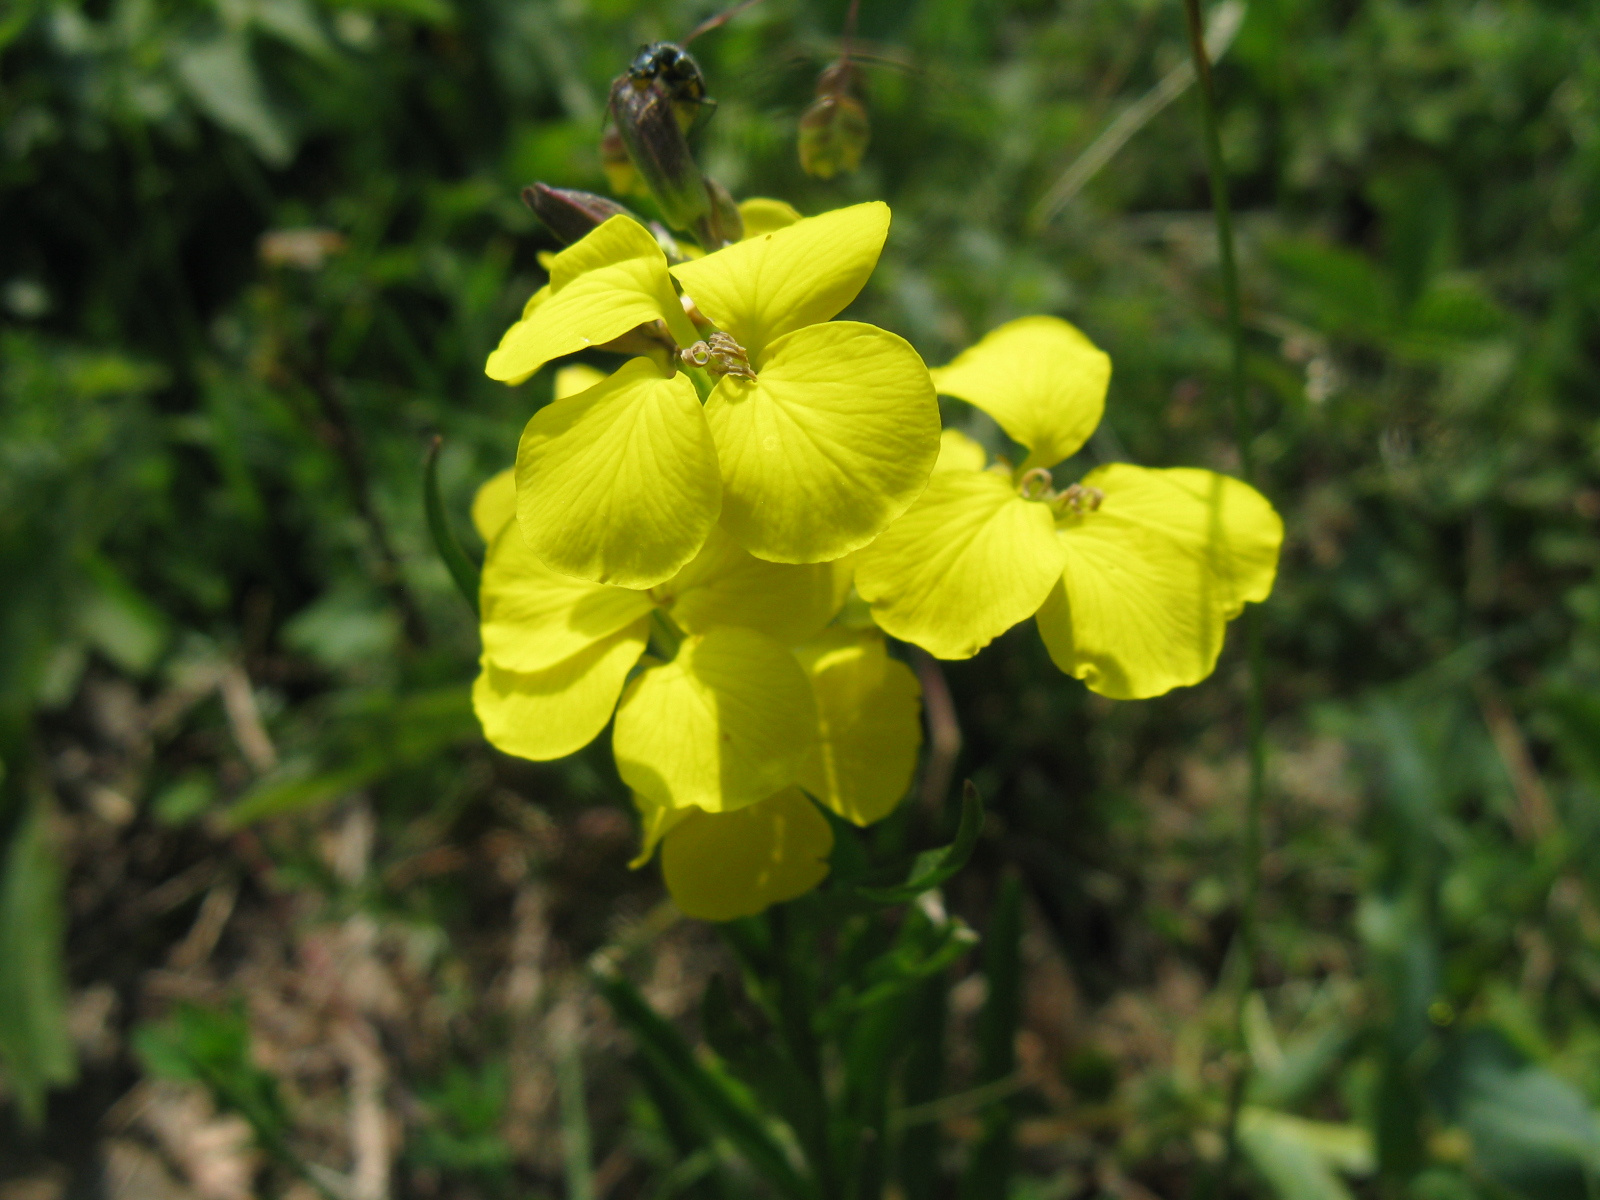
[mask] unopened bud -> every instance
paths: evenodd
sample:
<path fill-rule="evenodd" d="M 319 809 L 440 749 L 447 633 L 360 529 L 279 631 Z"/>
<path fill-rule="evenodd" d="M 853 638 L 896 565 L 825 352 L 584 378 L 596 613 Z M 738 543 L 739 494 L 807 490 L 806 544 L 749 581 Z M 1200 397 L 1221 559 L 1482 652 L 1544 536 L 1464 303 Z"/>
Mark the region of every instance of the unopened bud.
<path fill-rule="evenodd" d="M 707 251 L 742 240 L 744 233 L 744 222 L 737 203 L 725 187 L 710 177 L 705 177 L 705 183 L 711 203 L 703 238 Z"/>
<path fill-rule="evenodd" d="M 523 190 L 522 199 L 563 245 L 569 245 L 579 240 L 612 216 L 625 215 L 640 220 L 625 207 L 604 197 L 578 190 L 554 188 L 537 182 Z"/>
<path fill-rule="evenodd" d="M 610 99 L 610 111 L 628 155 L 666 220 L 673 228 L 695 230 L 712 209 L 705 184 L 675 113 L 672 99 L 658 82 L 622 75 L 613 83 Z"/>
<path fill-rule="evenodd" d="M 600 148 L 601 165 L 609 186 L 614 194 L 620 196 L 649 194 L 629 156 L 620 133 L 614 124 L 608 124 L 602 136 Z"/>
<path fill-rule="evenodd" d="M 827 179 L 840 172 L 853 172 L 858 168 L 870 138 L 870 126 L 865 108 L 854 94 L 855 70 L 849 62 L 838 62 L 826 69 L 818 79 L 817 97 L 801 116 L 799 124 L 799 155 L 803 170 L 813 177 Z"/>

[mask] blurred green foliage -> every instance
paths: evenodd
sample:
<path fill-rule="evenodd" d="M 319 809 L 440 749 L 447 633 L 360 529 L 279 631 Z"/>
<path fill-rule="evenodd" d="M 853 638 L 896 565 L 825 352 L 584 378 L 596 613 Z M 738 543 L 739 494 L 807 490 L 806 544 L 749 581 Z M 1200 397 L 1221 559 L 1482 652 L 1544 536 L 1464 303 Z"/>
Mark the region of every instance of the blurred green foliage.
<path fill-rule="evenodd" d="M 558 814 L 625 797 L 603 753 L 540 769 L 495 760 L 479 746 L 465 693 L 475 654 L 473 622 L 431 549 L 420 479 L 428 436 L 438 433 L 445 514 L 470 544 L 465 509 L 476 484 L 506 463 L 549 378 L 509 390 L 483 378 L 483 358 L 542 277 L 535 254 L 554 245 L 515 197 L 532 179 L 604 191 L 597 147 L 606 85 L 640 42 L 682 35 L 708 12 L 676 0 L 14 0 L 0 20 L 0 1058 L 19 1114 L 60 1128 L 102 1094 L 75 1076 L 66 995 L 104 978 L 126 993 L 178 934 L 152 918 L 126 939 L 68 834 L 98 795 L 62 767 L 107 679 L 149 698 L 221 691 L 153 729 L 116 785 L 136 834 L 167 830 L 148 871 L 176 873 L 201 851 L 267 855 L 283 884 L 465 941 L 481 913 L 470 887 L 404 880 L 431 846 L 502 819 L 507 787 Z M 1277 593 L 1264 612 L 1273 775 L 1261 992 L 1252 1005 L 1239 1187 L 1288 1199 L 1593 1196 L 1600 1179 L 1600 421 L 1594 401 L 1600 308 L 1600 18 L 1567 0 L 1254 0 L 1217 76 L 1240 235 L 1257 463 L 1291 531 Z M 1125 1058 L 1081 1042 L 1058 1064 L 1067 1108 L 1038 1091 L 982 1091 L 1011 1073 L 1020 905 L 1040 916 L 1087 1004 L 1154 987 L 1173 962 L 1215 981 L 1232 937 L 1243 684 L 1236 656 L 1208 684 L 1146 704 L 1102 704 L 1053 670 L 1029 628 L 947 672 L 966 739 L 960 766 L 994 803 L 974 864 L 944 894 L 990 941 L 962 967 L 989 995 L 972 1028 L 944 1021 L 953 972 L 920 974 L 943 913 L 860 927 L 826 963 L 886 973 L 876 1022 L 808 974 L 770 995 L 708 990 L 703 1039 L 656 1017 L 658 1045 L 641 1033 L 637 1097 L 596 1117 L 595 1148 L 631 1144 L 651 1173 L 636 1194 L 722 1196 L 850 1178 L 855 1195 L 1050 1197 L 1188 1193 L 1214 1177 L 1229 1060 L 1221 1010 L 1197 1017 L 1213 1050 L 1132 1079 Z M 719 101 L 702 160 L 737 195 L 781 195 L 807 212 L 870 197 L 894 207 L 889 250 L 858 310 L 941 361 L 1005 318 L 1051 310 L 1080 323 L 1116 363 L 1106 422 L 1080 459 L 1232 467 L 1215 257 L 1196 122 L 1186 98 L 1156 115 L 1046 223 L 1039 202 L 1103 128 L 1183 60 L 1182 13 L 1149 0 L 872 0 L 859 13 L 871 145 L 859 173 L 818 182 L 799 170 L 794 128 L 844 24 L 844 3 L 765 0 L 694 45 Z M 502 1031 L 481 1029 L 415 1070 L 419 1113 L 403 1161 L 452 1195 L 557 1191 L 500 1139 Z M 289 1163 L 292 1114 L 230 1009 L 181 1009 L 140 1038 L 148 1071 L 203 1081 Z M 381 819 L 380 869 L 359 887 L 331 878 L 291 821 L 361 789 Z M 596 866 L 561 928 L 587 954 L 650 883 Z M 954 816 L 910 807 L 861 852 L 890 862 L 949 833 Z M 806 1065 L 818 1039 L 859 1051 L 860 1075 Z M 729 935 L 743 958 L 769 953 L 781 914 Z M 1012 1134 L 1046 1108 L 1054 1141 L 1016 1144 Z M 804 946 L 823 916 L 800 904 L 788 935 Z M 814 1091 L 763 1088 L 814 1067 Z M 555 882 L 591 867 L 552 857 Z M 260 821 L 266 844 L 226 839 Z"/>

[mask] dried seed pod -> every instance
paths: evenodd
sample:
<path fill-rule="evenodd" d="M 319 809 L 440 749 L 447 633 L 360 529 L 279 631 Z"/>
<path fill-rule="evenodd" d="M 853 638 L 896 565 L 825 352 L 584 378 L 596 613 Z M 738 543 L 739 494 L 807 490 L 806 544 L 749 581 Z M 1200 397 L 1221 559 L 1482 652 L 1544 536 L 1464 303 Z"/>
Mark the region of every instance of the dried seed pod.
<path fill-rule="evenodd" d="M 848 60 L 831 64 L 818 78 L 816 98 L 801 116 L 799 124 L 799 155 L 803 170 L 813 177 L 827 179 L 841 172 L 853 172 L 858 168 L 870 138 L 870 127 L 865 107 L 856 96 L 857 70 Z"/>

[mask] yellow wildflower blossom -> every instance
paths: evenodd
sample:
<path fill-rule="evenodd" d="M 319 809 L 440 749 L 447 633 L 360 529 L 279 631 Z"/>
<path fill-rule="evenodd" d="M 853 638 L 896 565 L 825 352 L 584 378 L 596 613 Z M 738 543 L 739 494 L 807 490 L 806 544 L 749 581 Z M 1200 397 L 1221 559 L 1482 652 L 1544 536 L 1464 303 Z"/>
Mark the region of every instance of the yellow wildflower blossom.
<path fill-rule="evenodd" d="M 474 687 L 474 704 L 489 741 L 506 752 L 538 760 L 559 758 L 588 744 L 605 726 L 650 637 L 654 612 L 667 617 L 683 640 L 675 659 L 646 671 L 630 694 L 646 693 L 632 708 L 644 713 L 651 697 L 676 688 L 706 697 L 711 708 L 672 714 L 686 743 L 663 739 L 646 717 L 642 736 L 637 717 L 618 721 L 617 745 L 630 773 L 665 776 L 699 800 L 710 789 L 729 798 L 729 804 L 751 803 L 794 781 L 812 736 L 816 710 L 804 674 L 787 647 L 819 632 L 838 609 L 848 588 L 848 571 L 832 564 L 797 566 L 764 563 L 743 552 L 715 529 L 698 557 L 672 579 L 651 590 L 633 590 L 561 576 L 542 564 L 529 550 L 514 519 L 493 534 L 480 585 L 482 669 Z M 762 759 L 770 743 L 789 755 L 790 767 L 775 773 Z M 702 750 L 711 776 L 695 775 L 680 756 Z M 681 724 L 696 716 L 704 719 L 692 729 Z"/>
<path fill-rule="evenodd" d="M 757 914 L 772 904 L 793 899 L 812 889 L 826 877 L 834 839 L 829 822 L 800 790 L 790 787 L 756 804 L 730 813 L 710 813 L 695 809 L 653 811 L 670 814 L 670 827 L 661 832 L 662 875 L 677 906 L 689 917 L 720 921 Z M 643 813 L 654 807 L 636 796 Z"/>
<path fill-rule="evenodd" d="M 749 553 L 772 562 L 810 563 L 834 560 L 867 543 L 911 505 L 925 485 L 938 450 L 937 404 L 926 367 L 906 341 L 872 325 L 831 319 L 857 296 L 877 261 L 888 227 L 888 207 L 874 202 L 782 224 L 788 214 L 770 204 L 762 213 L 768 231 L 672 268 L 646 229 L 625 216 L 613 217 L 553 259 L 550 286 L 536 297 L 490 357 L 486 371 L 495 379 L 518 382 L 547 362 L 657 321 L 688 362 L 705 362 L 717 380 L 703 401 L 676 362 L 639 357 L 590 390 L 553 403 L 531 418 L 518 449 L 517 514 L 530 548 L 548 567 L 579 578 L 643 589 L 664 582 L 693 558 L 717 522 Z M 686 313 L 686 304 L 705 325 L 697 328 Z"/>
<path fill-rule="evenodd" d="M 887 816 L 909 789 L 920 745 L 920 689 L 914 674 L 902 663 L 888 657 L 883 636 L 876 630 L 830 629 L 795 652 L 814 689 L 817 717 L 816 735 L 798 781 L 805 793 L 854 824 L 866 825 Z M 633 865 L 642 865 L 661 844 L 663 880 L 681 909 L 688 915 L 717 921 L 750 914 L 807 892 L 825 877 L 833 840 L 829 825 L 803 793 L 791 785 L 754 804 L 732 811 L 672 807 L 635 790 L 634 799 L 644 826 L 644 847 Z"/>
<path fill-rule="evenodd" d="M 946 659 L 967 658 L 1018 621 L 1033 615 L 1054 663 L 1101 694 L 1120 699 L 1150 697 L 1203 679 L 1215 666 L 1228 620 L 1272 591 L 1283 523 L 1264 497 L 1241 481 L 1201 469 L 1147 469 L 1119 463 L 1102 466 L 1058 492 L 1047 470 L 1079 449 L 1101 419 L 1110 360 L 1074 327 L 1053 317 L 1028 317 L 1000 327 L 934 374 L 937 389 L 987 411 L 1029 453 L 1018 469 L 1002 461 L 986 467 L 982 448 L 958 432 L 944 431 L 938 465 L 927 489 L 911 510 L 857 557 L 856 585 L 882 629 Z"/>
<path fill-rule="evenodd" d="M 491 543 L 497 533 L 516 515 L 515 472 L 509 468 L 498 473 L 480 487 L 474 499 L 471 512 L 472 521 L 485 544 Z M 559 400 L 589 389 L 605 379 L 605 373 L 593 367 L 582 364 L 572 364 L 557 370 L 554 381 L 553 398 Z"/>

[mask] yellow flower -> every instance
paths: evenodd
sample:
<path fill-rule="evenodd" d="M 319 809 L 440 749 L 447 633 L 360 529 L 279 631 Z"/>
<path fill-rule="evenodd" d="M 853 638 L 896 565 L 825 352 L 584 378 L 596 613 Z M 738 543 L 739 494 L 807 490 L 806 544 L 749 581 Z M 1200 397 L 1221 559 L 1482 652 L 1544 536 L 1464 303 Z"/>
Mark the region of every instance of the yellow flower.
<path fill-rule="evenodd" d="M 497 513 L 503 527 L 482 529 L 491 540 L 480 587 L 482 669 L 474 687 L 474 704 L 489 741 L 506 752 L 540 761 L 562 757 L 589 743 L 606 724 L 651 635 L 655 612 L 668 618 L 683 641 L 673 659 L 644 673 L 646 698 L 672 686 L 705 693 L 728 709 L 672 713 L 686 742 L 658 746 L 647 729 L 644 749 L 635 752 L 632 727 L 619 719 L 617 743 L 640 761 L 637 770 L 677 778 L 684 770 L 676 755 L 700 750 L 709 756 L 710 777 L 690 776 L 694 796 L 713 790 L 749 804 L 791 782 L 807 750 L 815 715 L 810 686 L 788 646 L 818 634 L 837 611 L 849 586 L 848 570 L 838 564 L 780 565 L 755 560 L 715 529 L 699 555 L 672 579 L 651 590 L 634 590 L 565 577 L 544 566 L 528 549 L 518 526 L 501 508 Z M 505 494 L 499 476 L 483 487 L 475 511 L 494 512 L 492 497 Z M 774 768 L 764 757 L 769 742 L 790 766 Z"/>
<path fill-rule="evenodd" d="M 671 826 L 655 836 L 662 840 L 662 874 L 668 890 L 680 909 L 690 917 L 721 921 L 757 914 L 770 905 L 793 899 L 812 889 L 826 877 L 835 837 L 827 820 L 800 790 L 790 787 L 761 802 L 734 812 L 714 814 L 696 810 L 665 810 L 641 801 L 641 812 L 670 813 Z M 649 850 L 635 864 L 648 859 Z"/>
<path fill-rule="evenodd" d="M 667 583 L 645 592 L 580 581 L 551 572 L 527 550 L 514 519 L 509 471 L 480 487 L 472 516 L 490 548 L 483 574 L 481 601 L 484 654 L 473 702 L 488 739 L 505 752 L 536 759 L 558 758 L 589 743 L 616 710 L 613 750 L 646 824 L 645 862 L 665 835 L 662 866 L 670 889 L 688 914 L 717 920 L 750 913 L 809 890 L 826 874 L 832 830 L 799 788 L 846 819 L 863 826 L 887 815 L 907 791 L 920 747 L 920 688 L 912 671 L 890 657 L 877 629 L 825 628 L 842 604 L 850 583 L 847 563 L 788 565 L 755 560 L 716 530 L 693 562 Z M 626 683 L 645 650 L 657 611 L 685 636 L 669 662 L 645 658 L 648 667 Z"/>
<path fill-rule="evenodd" d="M 553 259 L 550 285 L 533 299 L 487 362 L 490 377 L 516 383 L 549 362 L 659 320 L 675 346 L 703 358 L 709 342 L 715 383 L 703 404 L 689 376 L 652 358 L 633 358 L 611 378 L 580 394 L 554 402 L 530 419 L 517 453 L 517 513 L 528 544 L 544 563 L 565 575 L 642 589 L 664 582 L 694 557 L 717 522 L 749 553 L 772 562 L 810 563 L 834 560 L 867 543 L 911 505 L 925 485 L 938 448 L 937 402 L 924 364 L 905 340 L 868 324 L 830 320 L 857 296 L 877 261 L 888 227 L 888 207 L 874 202 L 782 224 L 788 215 L 770 203 L 759 215 L 769 231 L 672 268 L 652 235 L 626 216 L 614 217 Z M 707 325 L 697 328 L 685 313 L 690 303 Z"/>
<path fill-rule="evenodd" d="M 1150 697 L 1203 679 L 1215 667 L 1227 621 L 1271 592 L 1282 538 L 1282 521 L 1263 496 L 1241 481 L 1199 469 L 1152 470 L 1119 463 L 1098 467 L 1065 491 L 1056 490 L 1047 470 L 1079 449 L 1101 419 L 1110 360 L 1074 327 L 1053 317 L 1029 317 L 1001 326 L 934 374 L 937 389 L 982 408 L 1029 454 L 1015 471 L 1004 461 L 986 467 L 982 448 L 956 431 L 945 431 L 933 479 L 916 505 L 856 558 L 856 585 L 882 629 L 946 659 L 967 658 L 1019 621 L 1033 615 L 1054 663 L 1102 695 L 1122 699 Z"/>
<path fill-rule="evenodd" d="M 690 916 L 720 921 L 751 914 L 809 891 L 826 876 L 833 838 L 830 826 L 804 793 L 856 825 L 865 825 L 885 817 L 903 797 L 911 781 L 920 744 L 920 689 L 915 676 L 904 664 L 888 657 L 882 635 L 875 630 L 831 629 L 795 652 L 813 687 L 817 713 L 815 736 L 798 780 L 801 791 L 791 785 L 754 804 L 730 812 L 674 807 L 635 790 L 634 798 L 644 825 L 644 847 L 633 865 L 642 865 L 661 844 L 663 877 L 678 906 Z"/>

